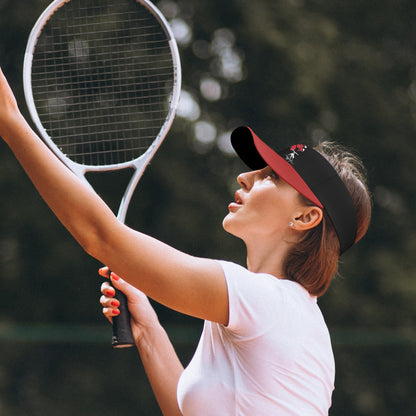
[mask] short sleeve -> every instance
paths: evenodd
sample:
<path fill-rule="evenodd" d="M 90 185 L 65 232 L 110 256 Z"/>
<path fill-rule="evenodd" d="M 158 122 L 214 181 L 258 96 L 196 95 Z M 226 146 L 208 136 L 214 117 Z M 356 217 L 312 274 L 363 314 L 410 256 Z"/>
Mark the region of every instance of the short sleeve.
<path fill-rule="evenodd" d="M 237 335 L 244 337 L 249 337 L 259 335 L 259 333 L 267 330 L 270 322 L 275 319 L 268 319 L 277 313 L 278 305 L 282 305 L 285 301 L 283 291 L 279 289 L 278 278 L 267 274 L 254 273 L 239 265 L 230 262 L 220 261 L 225 277 L 228 291 L 229 305 L 229 320 L 227 329 Z"/>

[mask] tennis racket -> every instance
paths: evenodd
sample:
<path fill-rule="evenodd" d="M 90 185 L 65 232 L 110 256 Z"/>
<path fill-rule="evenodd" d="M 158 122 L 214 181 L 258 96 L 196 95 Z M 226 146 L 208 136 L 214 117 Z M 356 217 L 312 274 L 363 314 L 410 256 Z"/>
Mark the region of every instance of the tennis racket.
<path fill-rule="evenodd" d="M 84 175 L 88 172 L 99 172 L 133 168 L 133 173 L 120 203 L 117 218 L 124 223 L 129 203 L 139 179 L 165 137 L 173 121 L 180 94 L 181 72 L 178 49 L 172 33 L 163 15 L 152 3 L 146 0 L 55 0 L 45 10 L 35 24 L 29 36 L 24 59 L 23 77 L 25 97 L 30 114 L 42 138 L 63 163 L 91 187 Z M 120 315 L 114 318 L 112 344 L 114 348 L 134 346 L 127 303 L 123 294 L 117 292 L 116 296 L 120 302 Z"/>

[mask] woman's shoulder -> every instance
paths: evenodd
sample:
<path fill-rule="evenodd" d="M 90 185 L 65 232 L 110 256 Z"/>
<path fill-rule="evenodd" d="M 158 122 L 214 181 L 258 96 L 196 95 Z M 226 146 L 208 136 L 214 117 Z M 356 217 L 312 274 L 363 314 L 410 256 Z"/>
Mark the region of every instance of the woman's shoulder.
<path fill-rule="evenodd" d="M 251 337 L 255 334 L 268 333 L 268 329 L 275 328 L 278 333 L 291 332 L 291 327 L 296 326 L 303 321 L 305 316 L 314 315 L 313 311 L 317 308 L 316 300 L 301 286 L 297 283 L 286 279 L 280 279 L 275 276 L 264 273 L 255 273 L 240 265 L 230 262 L 221 262 L 227 284 L 229 303 L 229 322 L 228 329 L 242 338 Z"/>
<path fill-rule="evenodd" d="M 277 291 L 284 293 L 291 294 L 307 298 L 316 299 L 315 297 L 311 296 L 305 288 L 296 282 L 265 273 L 258 273 L 250 271 L 245 267 L 233 262 L 221 260 L 218 260 L 222 268 L 227 281 L 236 280 L 237 284 L 242 285 L 246 282 L 249 286 L 262 287 L 266 289 L 266 290 Z"/>

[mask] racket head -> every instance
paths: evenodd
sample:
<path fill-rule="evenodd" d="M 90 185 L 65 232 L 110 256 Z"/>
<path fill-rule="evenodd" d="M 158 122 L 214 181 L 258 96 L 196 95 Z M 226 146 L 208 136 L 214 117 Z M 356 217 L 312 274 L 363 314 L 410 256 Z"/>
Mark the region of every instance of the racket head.
<path fill-rule="evenodd" d="M 179 99 L 181 86 L 181 71 L 179 53 L 173 34 L 165 18 L 153 4 L 146 0 L 55 0 L 45 10 L 35 24 L 30 34 L 25 53 L 23 73 L 24 92 L 29 112 L 40 134 L 56 155 L 78 174 L 88 171 L 114 170 L 130 166 L 137 167 L 140 159 L 144 165 L 160 145 L 172 124 Z"/>

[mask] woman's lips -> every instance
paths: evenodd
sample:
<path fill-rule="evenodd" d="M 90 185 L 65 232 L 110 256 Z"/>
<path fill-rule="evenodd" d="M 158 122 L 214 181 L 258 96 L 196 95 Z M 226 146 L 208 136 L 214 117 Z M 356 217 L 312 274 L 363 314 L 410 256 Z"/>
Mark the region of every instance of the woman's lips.
<path fill-rule="evenodd" d="M 238 208 L 242 206 L 243 203 L 240 195 L 238 191 L 236 191 L 235 196 L 235 201 L 229 204 L 228 207 L 229 211 L 233 212 L 237 210 Z"/>
<path fill-rule="evenodd" d="M 242 203 L 242 199 L 239 193 L 239 191 L 236 191 L 235 194 L 235 203 L 241 205 Z"/>

